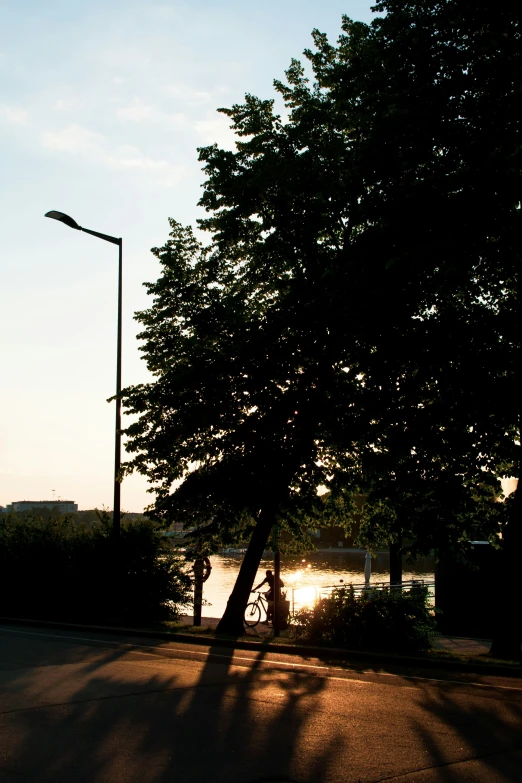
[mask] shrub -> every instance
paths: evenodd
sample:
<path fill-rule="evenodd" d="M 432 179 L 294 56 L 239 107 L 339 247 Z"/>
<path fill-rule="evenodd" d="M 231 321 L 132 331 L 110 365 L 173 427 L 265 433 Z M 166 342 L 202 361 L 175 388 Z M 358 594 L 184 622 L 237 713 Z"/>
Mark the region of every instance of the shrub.
<path fill-rule="evenodd" d="M 420 586 L 407 590 L 391 589 L 377 590 L 371 588 L 356 596 L 352 587 L 335 588 L 330 596 L 322 599 L 311 609 L 301 610 L 293 619 L 291 632 L 294 638 L 309 642 L 353 649 L 375 649 L 393 651 L 422 651 L 431 648 L 431 635 L 436 627 L 427 605 L 428 589 Z"/>
<path fill-rule="evenodd" d="M 117 548 L 112 535 L 112 524 L 108 513 L 101 513 L 98 522 L 88 527 L 68 517 L 44 519 L 9 514 L 0 516 L 0 614 L 4 616 L 70 621 L 150 623 L 177 618 L 180 607 L 190 602 L 190 579 L 180 558 L 175 554 L 154 523 L 145 519 L 127 522 L 122 520 L 121 535 Z"/>

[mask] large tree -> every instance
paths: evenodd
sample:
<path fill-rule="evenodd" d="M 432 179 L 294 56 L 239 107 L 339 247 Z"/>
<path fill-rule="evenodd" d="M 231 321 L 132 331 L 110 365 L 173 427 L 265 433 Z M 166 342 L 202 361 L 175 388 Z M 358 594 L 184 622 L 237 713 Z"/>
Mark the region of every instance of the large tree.
<path fill-rule="evenodd" d="M 522 9 L 515 5 L 498 8 L 490 2 L 407 2 L 392 0 L 377 7 L 387 13 L 374 27 L 370 43 L 382 68 L 366 70 L 375 85 L 367 104 L 361 106 L 363 148 L 370 192 L 378 190 L 374 223 L 388 244 L 389 263 L 401 267 L 412 291 L 421 273 L 425 298 L 402 340 L 390 347 L 388 360 L 397 366 L 393 390 L 385 387 L 392 374 L 378 361 L 373 372 L 373 383 L 393 405 L 380 423 L 381 452 L 388 457 L 386 484 L 395 471 L 403 492 L 412 490 L 428 477 L 442 478 L 458 514 L 459 502 L 452 489 L 458 482 L 475 496 L 504 475 L 520 476 L 520 209 L 522 149 L 518 105 L 522 88 Z M 515 559 L 522 543 L 521 488 L 507 509 L 483 510 L 486 526 L 501 523 L 506 598 L 502 603 L 492 654 L 508 657 L 520 656 L 521 627 Z M 324 77 L 333 80 L 341 100 L 345 85 L 336 64 L 324 67 Z M 460 527 L 460 538 L 464 537 L 470 518 Z M 405 355 L 410 372 L 401 372 Z"/>
<path fill-rule="evenodd" d="M 240 633 L 242 615 L 262 552 L 275 519 L 307 519 L 329 507 L 341 507 L 364 486 L 374 502 L 367 505 L 374 523 L 382 518 L 382 500 L 411 532 L 431 545 L 460 540 L 489 493 L 501 475 L 517 475 L 519 411 L 516 392 L 519 343 L 515 326 L 519 310 L 520 138 L 512 94 L 520 92 L 520 11 L 491 10 L 491 3 L 388 1 L 376 7 L 386 13 L 368 26 L 345 19 L 337 47 L 316 31 L 314 52 L 306 52 L 316 81 L 310 86 L 303 66 L 293 60 L 285 84 L 275 82 L 289 115 L 283 124 L 272 102 L 250 97 L 226 111 L 239 138 L 235 153 L 210 146 L 199 151 L 207 176 L 202 203 L 210 215 L 200 226 L 212 236 L 207 249 L 198 244 L 190 231 L 173 222 L 171 240 L 155 252 L 163 266 L 163 276 L 149 288 L 154 305 L 138 317 L 145 327 L 143 349 L 155 382 L 126 390 L 126 405 L 141 418 L 128 429 L 134 467 L 147 474 L 157 489 L 156 512 L 200 523 L 213 519 L 205 534 L 242 531 L 252 539 L 220 630 Z M 520 535 L 519 517 L 512 517 L 502 532 L 508 540 Z M 329 488 L 327 504 L 316 496 L 320 484 Z M 498 526 L 498 515 L 488 511 L 487 528 Z"/>

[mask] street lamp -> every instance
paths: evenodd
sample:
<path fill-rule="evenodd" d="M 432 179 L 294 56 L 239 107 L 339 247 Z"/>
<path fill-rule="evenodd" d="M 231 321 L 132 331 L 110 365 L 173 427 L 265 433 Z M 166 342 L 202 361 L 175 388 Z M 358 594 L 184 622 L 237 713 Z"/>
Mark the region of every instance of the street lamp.
<path fill-rule="evenodd" d="M 119 477 L 121 462 L 121 363 L 122 337 L 122 238 L 117 238 L 82 227 L 71 217 L 61 212 L 53 210 L 45 214 L 45 217 L 57 220 L 74 229 L 79 230 L 119 246 L 118 307 L 117 342 L 117 367 L 116 390 L 115 452 L 115 469 L 113 515 L 113 532 L 116 539 L 120 535 L 120 491 L 121 487 Z"/>

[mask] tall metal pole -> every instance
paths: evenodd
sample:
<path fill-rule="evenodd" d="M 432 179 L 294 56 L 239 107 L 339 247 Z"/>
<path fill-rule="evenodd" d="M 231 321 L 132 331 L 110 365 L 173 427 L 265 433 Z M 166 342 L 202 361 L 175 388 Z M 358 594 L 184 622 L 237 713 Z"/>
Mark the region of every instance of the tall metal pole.
<path fill-rule="evenodd" d="M 121 380 L 122 354 L 122 238 L 118 239 L 119 250 L 118 295 L 117 338 L 117 362 L 116 385 L 116 408 L 115 431 L 115 465 L 114 488 L 113 519 L 113 531 L 115 539 L 118 539 L 120 534 L 120 519 L 121 513 L 120 508 L 121 484 L 119 475 L 121 466 Z"/>
<path fill-rule="evenodd" d="M 80 226 L 75 220 L 61 211 L 51 210 L 45 214 L 45 217 L 51 218 L 63 223 L 69 227 L 89 234 L 103 240 L 119 246 L 118 304 L 117 345 L 116 407 L 115 440 L 115 466 L 114 489 L 113 518 L 113 531 L 114 539 L 118 541 L 120 534 L 120 485 L 119 476 L 121 465 L 121 396 L 122 334 L 122 238 L 118 238 Z"/>

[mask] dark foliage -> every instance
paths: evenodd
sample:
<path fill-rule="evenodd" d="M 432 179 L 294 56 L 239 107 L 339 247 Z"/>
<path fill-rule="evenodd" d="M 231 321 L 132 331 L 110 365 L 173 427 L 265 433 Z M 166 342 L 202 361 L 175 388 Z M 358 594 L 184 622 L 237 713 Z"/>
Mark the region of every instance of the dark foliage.
<path fill-rule="evenodd" d="M 109 622 L 150 623 L 177 618 L 180 607 L 189 602 L 190 579 L 185 571 L 181 560 L 164 540 L 156 525 L 145 519 L 122 523 L 120 540 L 117 549 L 112 534 L 112 523 L 108 514 L 101 513 L 98 523 L 88 527 L 65 517 L 47 519 L 9 514 L 0 516 L 0 615 L 14 617 L 104 623 Z"/>
<path fill-rule="evenodd" d="M 435 628 L 435 622 L 427 606 L 428 590 L 420 585 L 409 590 L 389 589 L 381 590 L 369 589 L 356 596 L 352 586 L 345 588 L 336 588 L 329 597 L 321 599 L 313 609 L 298 612 L 292 622 L 292 634 L 295 638 L 309 642 L 344 648 L 409 652 L 428 650 L 431 646 L 431 636 Z"/>
<path fill-rule="evenodd" d="M 238 630 L 256 567 L 275 521 L 293 530 L 314 525 L 325 512 L 349 523 L 354 497 L 367 496 L 362 528 L 369 541 L 414 541 L 414 551 L 460 546 L 473 531 L 496 541 L 501 528 L 507 556 L 521 547 L 520 513 L 507 517 L 495 501 L 502 477 L 520 474 L 520 205 L 522 153 L 519 101 L 522 89 L 522 6 L 454 0 L 383 0 L 376 9 L 384 13 L 369 26 L 343 18 L 343 33 L 334 47 L 321 32 L 313 31 L 315 50 L 304 52 L 314 77 L 295 59 L 276 89 L 286 103 L 287 121 L 275 114 L 274 102 L 247 95 L 243 104 L 224 109 L 238 138 L 235 152 L 212 146 L 199 150 L 206 177 L 201 203 L 208 215 L 199 225 L 212 237 L 207 248 L 174 220 L 167 244 L 153 250 L 163 267 L 160 279 L 148 287 L 152 306 L 136 316 L 144 328 L 142 349 L 155 382 L 126 389 L 123 403 L 136 418 L 127 431 L 132 460 L 128 467 L 146 475 L 154 486 L 156 516 L 209 526 L 213 540 L 238 533 L 251 541 L 240 575 L 232 625 Z M 321 484 L 329 490 L 325 501 L 317 496 Z"/>

